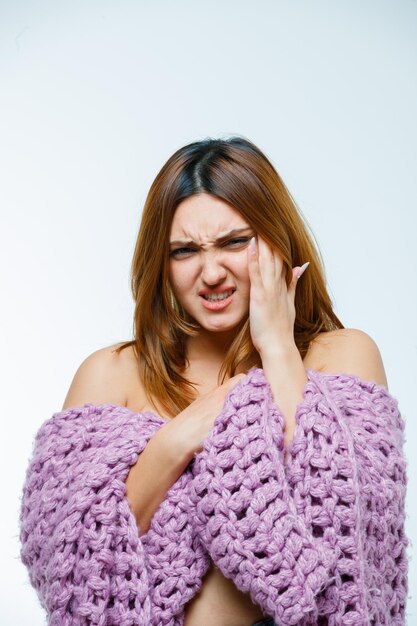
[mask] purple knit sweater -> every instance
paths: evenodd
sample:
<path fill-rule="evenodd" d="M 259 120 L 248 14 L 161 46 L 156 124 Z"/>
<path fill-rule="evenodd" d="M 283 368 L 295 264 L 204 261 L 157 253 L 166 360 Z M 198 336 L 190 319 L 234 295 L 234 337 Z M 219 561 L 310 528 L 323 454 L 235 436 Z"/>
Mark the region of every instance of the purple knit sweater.
<path fill-rule="evenodd" d="M 228 394 L 202 449 L 170 489 L 152 519 L 149 530 L 141 537 L 126 494 L 125 478 L 149 440 L 167 421 L 151 412 L 136 413 L 127 408 L 108 404 L 83 406 L 54 413 L 37 432 L 23 490 L 20 520 L 21 557 L 48 617 L 48 626 L 182 626 L 185 606 L 198 592 L 211 561 L 232 581 L 280 625 L 333 626 L 404 626 L 408 586 L 407 538 L 404 531 L 407 476 L 403 453 L 404 425 L 396 399 L 383 387 L 348 374 L 323 374 L 308 368 L 303 398 L 296 411 L 296 429 L 284 464 L 284 420 L 262 368 L 252 368 Z"/>

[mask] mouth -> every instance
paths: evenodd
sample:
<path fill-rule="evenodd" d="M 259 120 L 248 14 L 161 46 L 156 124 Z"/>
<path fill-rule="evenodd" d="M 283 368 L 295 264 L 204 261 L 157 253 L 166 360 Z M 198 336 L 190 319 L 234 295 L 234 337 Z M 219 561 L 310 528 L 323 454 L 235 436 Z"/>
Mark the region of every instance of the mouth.
<path fill-rule="evenodd" d="M 232 301 L 235 290 L 231 289 L 222 293 L 214 294 L 207 294 L 201 295 L 202 303 L 204 307 L 210 310 L 218 310 L 223 309 L 229 305 Z"/>
<path fill-rule="evenodd" d="M 208 294 L 202 294 L 202 297 L 207 300 L 212 301 L 218 301 L 230 296 L 235 290 L 236 289 L 231 288 L 230 289 L 220 292 Z"/>

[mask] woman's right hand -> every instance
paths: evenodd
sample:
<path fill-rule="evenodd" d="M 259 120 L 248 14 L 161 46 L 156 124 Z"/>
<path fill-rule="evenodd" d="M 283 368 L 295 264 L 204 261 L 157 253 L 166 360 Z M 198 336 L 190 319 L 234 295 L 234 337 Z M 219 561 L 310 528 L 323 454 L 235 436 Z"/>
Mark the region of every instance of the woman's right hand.
<path fill-rule="evenodd" d="M 223 408 L 225 398 L 231 390 L 246 374 L 240 373 L 230 378 L 224 383 L 213 390 L 200 396 L 167 424 L 164 428 L 169 431 L 170 443 L 175 446 L 180 455 L 184 454 L 191 460 L 195 454 L 202 451 L 204 442 L 213 426 L 215 419 L 221 412 Z"/>

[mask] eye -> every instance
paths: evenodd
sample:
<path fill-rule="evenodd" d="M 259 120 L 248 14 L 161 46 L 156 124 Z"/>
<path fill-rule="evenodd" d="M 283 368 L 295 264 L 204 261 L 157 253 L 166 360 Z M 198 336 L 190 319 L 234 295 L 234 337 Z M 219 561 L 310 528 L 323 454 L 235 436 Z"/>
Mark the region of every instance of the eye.
<path fill-rule="evenodd" d="M 185 247 L 181 248 L 178 248 L 170 252 L 169 256 L 174 258 L 182 256 L 190 252 L 193 252 L 193 249 Z"/>
<path fill-rule="evenodd" d="M 169 254 L 170 257 L 177 258 L 183 257 L 191 253 L 195 252 L 195 249 L 187 247 L 182 247 L 171 251 Z M 250 237 L 241 237 L 239 238 L 232 239 L 223 244 L 223 247 L 228 246 L 237 247 L 243 244 L 243 243 L 247 243 L 250 239 Z"/>
<path fill-rule="evenodd" d="M 240 237 L 242 238 L 238 238 L 230 240 L 225 244 L 227 245 L 238 245 L 242 243 L 248 242 L 250 239 L 250 237 Z"/>

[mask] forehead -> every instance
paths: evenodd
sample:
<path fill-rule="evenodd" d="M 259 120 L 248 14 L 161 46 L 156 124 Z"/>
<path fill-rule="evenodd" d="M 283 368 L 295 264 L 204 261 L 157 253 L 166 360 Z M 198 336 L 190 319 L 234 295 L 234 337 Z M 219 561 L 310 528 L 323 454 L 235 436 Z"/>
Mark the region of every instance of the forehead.
<path fill-rule="evenodd" d="M 192 196 L 181 202 L 176 209 L 171 226 L 170 237 L 171 240 L 186 236 L 196 240 L 201 239 L 218 237 L 235 228 L 241 228 L 249 225 L 245 218 L 235 209 L 229 204 L 220 199 L 205 193 Z"/>

